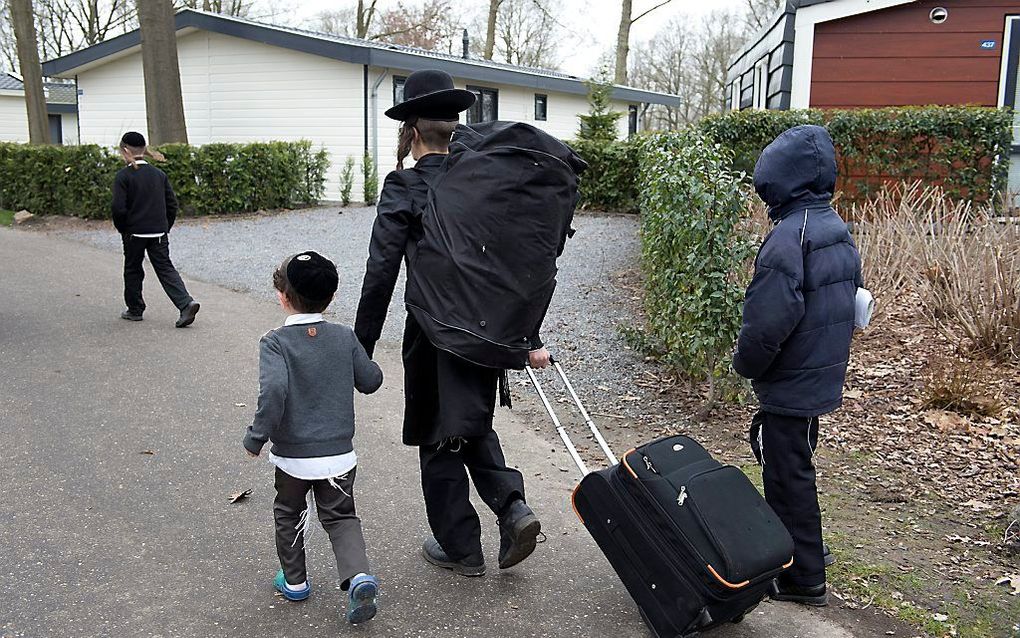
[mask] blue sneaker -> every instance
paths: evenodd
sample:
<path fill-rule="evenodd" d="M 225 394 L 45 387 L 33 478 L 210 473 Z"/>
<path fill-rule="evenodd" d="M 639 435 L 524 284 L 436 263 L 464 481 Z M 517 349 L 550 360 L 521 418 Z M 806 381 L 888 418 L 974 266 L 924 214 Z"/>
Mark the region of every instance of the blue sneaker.
<path fill-rule="evenodd" d="M 346 617 L 351 624 L 356 624 L 368 621 L 376 615 L 377 611 L 376 597 L 378 592 L 378 581 L 373 575 L 361 574 L 351 579 L 349 590 L 349 602 Z"/>
<path fill-rule="evenodd" d="M 275 589 L 281 593 L 286 598 L 291 601 L 301 601 L 307 599 L 310 594 L 310 585 L 307 581 L 302 589 L 293 589 L 286 581 L 282 568 L 278 572 L 274 580 Z"/>

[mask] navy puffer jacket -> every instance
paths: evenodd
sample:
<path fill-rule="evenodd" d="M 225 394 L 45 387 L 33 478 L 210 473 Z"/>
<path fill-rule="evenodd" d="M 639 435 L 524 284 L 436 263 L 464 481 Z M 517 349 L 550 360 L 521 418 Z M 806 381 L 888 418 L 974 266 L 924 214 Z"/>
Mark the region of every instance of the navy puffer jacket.
<path fill-rule="evenodd" d="M 826 129 L 816 126 L 798 126 L 783 133 L 763 151 L 754 170 L 754 185 L 760 197 L 769 205 L 769 216 L 775 225 L 761 246 L 755 265 L 755 274 L 745 296 L 742 325 L 733 362 L 734 370 L 751 381 L 763 411 L 784 415 L 810 417 L 830 412 L 840 407 L 853 330 L 856 289 L 862 285 L 860 257 L 844 222 L 829 205 L 836 181 L 835 149 Z"/>

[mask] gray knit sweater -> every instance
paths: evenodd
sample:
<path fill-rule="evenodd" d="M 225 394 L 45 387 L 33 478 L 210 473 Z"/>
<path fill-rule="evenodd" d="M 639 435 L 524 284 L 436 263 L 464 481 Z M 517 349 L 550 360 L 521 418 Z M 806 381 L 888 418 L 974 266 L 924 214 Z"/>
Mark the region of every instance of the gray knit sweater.
<path fill-rule="evenodd" d="M 352 440 L 355 428 L 353 390 L 368 394 L 375 392 L 382 384 L 383 376 L 380 367 L 369 358 L 350 327 L 322 321 L 315 323 L 284 326 L 268 332 L 260 341 L 260 389 L 256 413 L 243 441 L 246 449 L 257 455 L 268 440 L 272 440 L 272 453 L 282 457 L 305 458 L 344 454 L 353 451 Z"/>

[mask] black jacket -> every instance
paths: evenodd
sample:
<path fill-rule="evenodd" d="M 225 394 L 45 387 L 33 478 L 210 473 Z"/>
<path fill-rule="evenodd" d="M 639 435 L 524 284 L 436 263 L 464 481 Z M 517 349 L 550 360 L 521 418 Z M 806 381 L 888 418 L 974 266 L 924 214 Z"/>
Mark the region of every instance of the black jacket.
<path fill-rule="evenodd" d="M 149 164 L 138 164 L 137 169 L 128 166 L 120 170 L 115 177 L 113 188 L 112 217 L 116 229 L 123 234 L 135 234 L 166 233 L 173 227 L 178 210 L 178 202 L 167 177 L 163 171 Z"/>
<path fill-rule="evenodd" d="M 776 225 L 763 242 L 756 260 L 754 277 L 746 292 L 741 329 L 732 367 L 741 375 L 750 379 L 763 410 L 777 414 L 810 417 L 830 412 L 840 407 L 853 330 L 856 289 L 862 284 L 860 256 L 843 221 L 829 205 L 836 182 L 835 150 L 826 129 L 816 126 L 799 126 L 786 131 L 764 150 L 755 167 L 754 182 L 758 194 L 769 206 L 769 216 Z"/>

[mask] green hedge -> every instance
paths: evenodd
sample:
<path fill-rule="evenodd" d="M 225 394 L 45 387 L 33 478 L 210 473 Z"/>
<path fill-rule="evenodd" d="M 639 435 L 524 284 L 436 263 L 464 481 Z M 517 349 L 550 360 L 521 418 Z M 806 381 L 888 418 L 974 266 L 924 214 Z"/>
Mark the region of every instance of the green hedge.
<path fill-rule="evenodd" d="M 730 355 L 741 325 L 740 311 L 744 290 L 743 274 L 755 250 L 754 239 L 743 225 L 746 215 L 746 189 L 731 168 L 732 158 L 727 150 L 692 130 L 644 135 L 640 142 L 641 263 L 645 284 L 645 305 L 649 342 L 664 353 L 666 362 L 696 381 L 709 380 L 711 389 L 707 408 L 720 396 L 720 381 L 729 378 Z"/>
<path fill-rule="evenodd" d="M 978 107 L 918 107 L 844 110 L 738 111 L 706 117 L 696 125 L 708 138 L 726 147 L 732 154 L 732 168 L 750 175 L 763 148 L 787 128 L 802 124 L 824 125 L 832 136 L 837 149 L 840 179 L 837 189 L 843 193 L 844 201 L 863 201 L 889 181 L 922 180 L 929 183 L 941 183 L 950 197 L 986 203 L 1006 187 L 1012 116 L 1010 110 Z"/>
<path fill-rule="evenodd" d="M 580 205 L 584 208 L 604 211 L 625 212 L 636 212 L 638 207 L 638 155 L 639 145 L 636 137 L 626 141 L 608 141 L 579 139 L 568 142 L 572 147 L 590 166 L 580 177 Z"/>
<path fill-rule="evenodd" d="M 245 212 L 315 203 L 321 198 L 329 164 L 326 150 L 314 150 L 309 141 L 236 144 L 211 144 L 202 146 L 168 145 L 159 148 L 168 161 L 155 163 L 166 172 L 179 198 L 183 215 Z M 124 164 L 111 150 L 92 145 L 70 146 L 34 146 L 0 142 L 0 208 L 27 209 L 35 213 L 71 215 L 86 218 L 109 218 L 113 176 Z"/>

